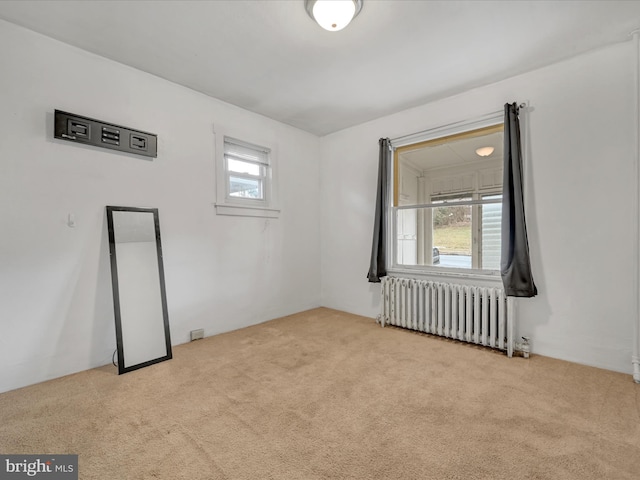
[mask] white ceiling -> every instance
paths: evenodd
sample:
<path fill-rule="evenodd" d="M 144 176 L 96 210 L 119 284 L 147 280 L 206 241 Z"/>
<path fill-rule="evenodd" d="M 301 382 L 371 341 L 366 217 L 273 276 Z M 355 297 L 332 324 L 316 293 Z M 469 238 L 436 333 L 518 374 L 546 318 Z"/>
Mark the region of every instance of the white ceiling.
<path fill-rule="evenodd" d="M 433 1 L 365 0 L 361 14 L 341 32 L 325 32 L 308 17 L 302 0 L 132 1 L 0 1 L 0 17 L 67 43 L 189 87 L 214 97 L 321 136 L 328 133 L 516 75 L 628 37 L 631 31 L 640 27 L 640 1 L 478 1 Z"/>

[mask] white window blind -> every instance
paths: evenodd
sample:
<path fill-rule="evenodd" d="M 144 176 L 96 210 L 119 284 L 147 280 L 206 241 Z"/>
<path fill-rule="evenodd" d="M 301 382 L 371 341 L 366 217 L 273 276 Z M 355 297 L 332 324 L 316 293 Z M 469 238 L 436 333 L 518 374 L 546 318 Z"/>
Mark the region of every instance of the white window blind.
<path fill-rule="evenodd" d="M 502 203 L 494 203 L 492 204 L 485 204 L 481 206 L 482 211 L 481 218 L 481 234 L 482 250 L 481 259 L 482 263 L 481 268 L 488 270 L 499 270 L 501 258 L 501 227 Z M 483 196 L 484 200 L 502 199 L 501 195 Z"/>
<path fill-rule="evenodd" d="M 225 152 L 225 156 L 243 161 L 248 161 L 265 165 L 269 165 L 269 156 L 270 150 L 266 148 L 246 143 L 229 137 L 225 137 L 224 144 Z"/>

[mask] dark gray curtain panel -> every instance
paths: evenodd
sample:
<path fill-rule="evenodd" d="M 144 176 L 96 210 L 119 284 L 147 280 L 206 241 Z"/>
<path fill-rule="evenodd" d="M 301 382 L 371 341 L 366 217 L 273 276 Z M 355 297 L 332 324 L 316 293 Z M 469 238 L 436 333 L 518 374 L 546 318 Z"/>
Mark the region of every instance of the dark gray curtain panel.
<path fill-rule="evenodd" d="M 504 131 L 504 156 L 503 189 L 501 265 L 501 274 L 506 294 L 510 296 L 521 297 L 532 297 L 537 295 L 537 289 L 532 276 L 530 262 L 523 196 L 522 179 L 522 161 L 521 142 L 518 113 L 518 107 L 516 103 L 510 104 L 506 103 L 505 108 Z"/>
<path fill-rule="evenodd" d="M 386 263 L 386 243 L 387 236 L 385 216 L 388 203 L 388 170 L 390 163 L 390 140 L 382 137 L 379 141 L 379 162 L 377 192 L 374 226 L 370 266 L 368 274 L 368 281 L 372 283 L 377 283 L 381 281 L 381 277 L 387 276 Z"/>

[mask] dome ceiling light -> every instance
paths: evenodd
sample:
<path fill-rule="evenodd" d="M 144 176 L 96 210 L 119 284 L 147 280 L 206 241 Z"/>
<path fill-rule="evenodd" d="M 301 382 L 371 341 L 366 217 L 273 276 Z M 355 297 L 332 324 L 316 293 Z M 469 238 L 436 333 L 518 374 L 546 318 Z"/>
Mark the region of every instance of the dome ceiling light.
<path fill-rule="evenodd" d="M 305 0 L 305 7 L 308 14 L 313 19 L 324 29 L 330 31 L 339 31 L 346 27 L 358 14 L 362 8 L 363 0 Z"/>

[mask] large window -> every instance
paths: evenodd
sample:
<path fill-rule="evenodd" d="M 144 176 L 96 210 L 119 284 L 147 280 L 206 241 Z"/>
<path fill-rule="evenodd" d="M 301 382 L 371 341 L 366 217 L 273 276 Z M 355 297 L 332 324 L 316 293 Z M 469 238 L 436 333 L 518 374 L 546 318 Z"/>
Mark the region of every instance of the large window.
<path fill-rule="evenodd" d="M 501 249 L 502 173 L 503 124 L 495 124 L 487 127 L 401 146 L 395 149 L 393 180 L 393 234 L 394 262 L 397 267 L 477 270 L 482 272 L 499 270 Z"/>

